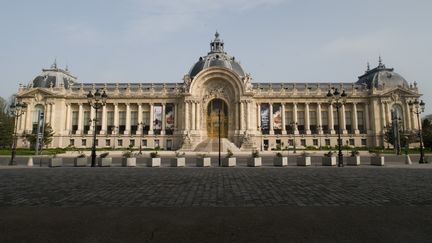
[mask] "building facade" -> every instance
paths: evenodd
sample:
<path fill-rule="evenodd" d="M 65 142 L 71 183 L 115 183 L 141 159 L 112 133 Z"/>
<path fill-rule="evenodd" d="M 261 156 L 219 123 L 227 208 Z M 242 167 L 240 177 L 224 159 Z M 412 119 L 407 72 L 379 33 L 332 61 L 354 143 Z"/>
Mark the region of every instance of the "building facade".
<path fill-rule="evenodd" d="M 279 147 L 284 148 L 288 146 L 309 147 L 337 146 L 337 130 L 341 129 L 343 143 L 355 147 L 373 147 L 386 146 L 384 137 L 385 129 L 392 121 L 392 113 L 397 114 L 403 129 L 409 131 L 418 130 L 417 117 L 410 112 L 408 101 L 421 97 L 416 83 L 410 84 L 392 69 L 385 67 L 380 58 L 378 66 L 372 69 L 368 67 L 365 73 L 352 83 L 264 83 L 252 82 L 250 74 L 246 73 L 234 57 L 227 54 L 224 50 L 224 43 L 216 32 L 215 38 L 210 44 L 210 51 L 206 56 L 200 57 L 180 83 L 81 83 L 69 70 L 58 68 L 55 63 L 48 69 L 44 69 L 28 86 L 20 85 L 16 98 L 28 105 L 24 115 L 18 118 L 17 125 L 18 134 L 35 132 L 40 112 L 45 113 L 45 122 L 50 124 L 54 132 L 54 137 L 49 147 L 92 147 L 93 133 L 97 134 L 97 147 L 142 147 L 192 151 L 215 151 L 215 142 L 220 135 L 222 139 L 223 149 L 229 148 L 234 151 L 255 149 L 266 150 Z M 87 102 L 87 93 L 95 90 L 105 91 L 108 96 L 107 104 L 96 113 Z M 345 103 L 339 108 L 339 115 L 326 96 L 327 92 L 336 89 L 346 92 L 348 96 Z M 32 146 L 23 138 L 19 138 L 18 147 L 27 147 Z"/>

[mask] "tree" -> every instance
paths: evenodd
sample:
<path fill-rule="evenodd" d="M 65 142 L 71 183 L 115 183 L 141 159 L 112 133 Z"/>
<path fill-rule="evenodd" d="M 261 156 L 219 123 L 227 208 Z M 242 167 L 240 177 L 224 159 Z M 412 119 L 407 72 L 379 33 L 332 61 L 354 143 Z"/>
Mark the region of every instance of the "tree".
<path fill-rule="evenodd" d="M 45 123 L 44 126 L 44 131 L 42 143 L 42 147 L 46 147 L 52 142 L 54 134 L 55 134 L 50 124 L 49 123 Z M 35 133 L 30 134 L 24 133 L 22 136 L 33 146 L 36 144 L 37 134 Z"/>
<path fill-rule="evenodd" d="M 0 140 L 0 148 L 7 148 L 11 147 L 12 143 L 12 137 L 14 126 L 14 121 L 13 117 L 10 116 L 9 111 L 9 104 L 6 100 L 1 97 L 0 98 L 0 135 L 1 133 Z"/>
<path fill-rule="evenodd" d="M 432 146 L 432 122 L 431 120 L 426 118 L 422 122 L 422 131 L 423 137 L 424 147 L 431 148 Z"/>
<path fill-rule="evenodd" d="M 406 146 L 407 142 L 408 144 L 413 143 L 418 141 L 418 132 L 413 130 L 405 131 L 400 130 L 399 132 L 400 140 L 401 145 L 400 143 L 401 148 L 404 148 Z M 395 146 L 395 142 L 396 140 L 392 123 L 389 126 L 385 127 L 385 131 L 384 138 L 385 141 L 393 146 Z"/>

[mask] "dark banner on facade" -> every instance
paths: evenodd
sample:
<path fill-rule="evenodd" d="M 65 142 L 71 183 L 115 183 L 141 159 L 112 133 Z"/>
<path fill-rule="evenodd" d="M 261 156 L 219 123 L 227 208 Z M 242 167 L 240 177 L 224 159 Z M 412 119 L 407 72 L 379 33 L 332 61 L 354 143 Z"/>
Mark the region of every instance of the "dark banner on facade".
<path fill-rule="evenodd" d="M 282 124 L 281 105 L 279 104 L 274 104 L 273 107 L 273 129 L 277 130 L 281 130 L 282 128 Z"/>
<path fill-rule="evenodd" d="M 264 130 L 269 130 L 269 105 L 265 104 L 262 104 L 261 107 L 261 112 L 260 110 L 261 116 L 261 129 Z"/>
<path fill-rule="evenodd" d="M 157 105 L 155 106 L 154 107 L 154 118 L 153 122 L 154 126 L 154 129 L 159 130 L 163 129 L 162 128 L 162 106 L 158 105 Z"/>
<path fill-rule="evenodd" d="M 165 111 L 166 119 L 166 129 L 169 130 L 173 130 L 174 128 L 175 117 L 174 112 L 174 106 L 172 105 L 167 105 L 166 108 L 166 113 Z"/>

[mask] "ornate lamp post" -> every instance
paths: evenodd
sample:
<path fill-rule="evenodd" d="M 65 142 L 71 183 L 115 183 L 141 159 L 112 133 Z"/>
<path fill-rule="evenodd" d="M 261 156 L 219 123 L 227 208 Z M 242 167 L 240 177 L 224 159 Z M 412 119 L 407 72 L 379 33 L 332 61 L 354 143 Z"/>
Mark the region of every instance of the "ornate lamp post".
<path fill-rule="evenodd" d="M 91 167 L 95 167 L 96 165 L 96 138 L 97 130 L 96 132 L 98 117 L 97 119 L 98 110 L 105 106 L 108 97 L 105 91 L 101 94 L 98 89 L 93 95 L 91 91 L 90 90 L 87 96 L 88 101 L 89 105 L 95 109 L 94 130 L 93 139 L 93 143 L 91 157 L 92 158 Z"/>
<path fill-rule="evenodd" d="M 420 164 L 427 163 L 424 158 L 423 138 L 420 120 L 420 115 L 425 109 L 425 104 L 422 99 L 419 103 L 418 99 L 413 100 L 415 101 L 409 101 L 409 104 L 411 112 L 417 115 L 418 125 L 419 130 L 420 146 L 420 157 L 419 162 Z"/>
<path fill-rule="evenodd" d="M 333 105 L 336 109 L 337 114 L 338 126 L 338 131 L 337 129 L 338 137 L 338 167 L 344 167 L 343 160 L 342 145 L 341 134 L 340 117 L 339 110 L 346 102 L 347 95 L 344 89 L 341 94 L 337 89 L 333 88 L 328 91 L 327 96 L 329 103 Z"/>
<path fill-rule="evenodd" d="M 293 153 L 296 153 L 296 142 L 295 131 L 295 127 L 299 124 L 296 122 L 292 122 L 290 123 L 291 129 L 293 132 Z"/>
<path fill-rule="evenodd" d="M 145 123 L 141 122 L 140 121 L 139 125 L 141 128 L 140 142 L 139 153 L 141 156 L 142 154 L 142 143 L 144 131 Z"/>
<path fill-rule="evenodd" d="M 17 123 L 18 117 L 22 116 L 25 112 L 24 110 L 27 108 L 27 105 L 18 101 L 14 102 L 16 103 L 10 105 L 10 113 L 14 118 L 14 130 L 12 144 L 12 151 L 11 158 L 9 164 L 10 165 L 15 165 L 16 163 L 15 158 L 16 154 L 17 138 Z"/>

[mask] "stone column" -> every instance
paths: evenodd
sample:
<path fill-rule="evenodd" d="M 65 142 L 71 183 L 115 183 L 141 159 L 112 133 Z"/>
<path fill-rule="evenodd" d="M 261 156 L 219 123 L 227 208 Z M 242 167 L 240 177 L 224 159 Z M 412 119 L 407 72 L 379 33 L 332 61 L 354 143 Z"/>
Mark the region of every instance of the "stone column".
<path fill-rule="evenodd" d="M 126 117 L 125 130 L 124 134 L 127 135 L 129 135 L 131 132 L 131 114 L 130 103 L 126 103 Z"/>
<path fill-rule="evenodd" d="M 196 129 L 199 130 L 201 129 L 201 106 L 199 102 L 197 102 L 196 105 Z"/>
<path fill-rule="evenodd" d="M 185 101 L 184 104 L 184 124 L 185 130 L 189 130 L 189 110 L 188 101 Z"/>
<path fill-rule="evenodd" d="M 411 128 L 411 115 L 412 113 L 409 106 L 408 101 L 406 101 L 405 104 L 405 130 L 411 130 L 412 126 Z"/>
<path fill-rule="evenodd" d="M 334 117 L 333 104 L 330 103 L 328 108 L 328 112 L 329 126 L 330 134 L 336 134 L 336 132 L 334 128 Z"/>
<path fill-rule="evenodd" d="M 178 122 L 178 105 L 176 102 L 174 105 L 174 129 L 177 130 L 179 125 Z"/>
<path fill-rule="evenodd" d="M 305 105 L 305 130 L 306 134 L 311 134 L 310 125 L 310 118 L 309 103 L 306 102 Z"/>
<path fill-rule="evenodd" d="M 323 134 L 322 121 L 322 114 L 321 103 L 317 103 L 317 116 L 318 130 L 318 134 Z"/>
<path fill-rule="evenodd" d="M 386 120 L 388 125 L 390 125 L 390 124 L 392 121 L 390 109 L 390 105 L 389 102 L 387 102 L 385 103 L 386 113 Z"/>
<path fill-rule="evenodd" d="M 154 104 L 152 103 L 150 103 L 150 121 L 148 134 L 150 135 L 154 134 Z"/>
<path fill-rule="evenodd" d="M 94 124 L 95 120 L 94 122 L 95 116 L 95 109 L 93 107 L 89 106 L 90 108 L 90 120 L 91 120 L 89 124 L 90 124 L 90 125 L 89 129 L 88 134 L 93 134 L 93 130 L 94 130 L 93 128 Z"/>
<path fill-rule="evenodd" d="M 55 103 L 51 103 L 50 108 L 51 106 L 50 111 L 50 122 L 51 126 L 54 131 L 56 130 L 55 126 L 56 126 L 55 120 L 56 116 Z"/>
<path fill-rule="evenodd" d="M 141 135 L 142 134 L 143 126 L 144 128 L 143 121 L 143 116 L 142 103 L 138 103 L 138 129 L 136 133 L 137 135 Z"/>
<path fill-rule="evenodd" d="M 101 129 L 100 134 L 102 135 L 107 134 L 107 104 L 103 106 L 102 109 L 101 125 Z"/>
<path fill-rule="evenodd" d="M 243 105 L 244 101 L 240 101 L 239 103 L 240 109 L 240 131 L 244 130 L 244 109 Z"/>
<path fill-rule="evenodd" d="M 358 122 L 357 107 L 357 103 L 353 103 L 353 118 L 352 125 L 353 123 L 354 134 L 358 134 L 360 133 L 358 127 Z"/>
<path fill-rule="evenodd" d="M 192 126 L 192 130 L 196 130 L 196 102 L 194 101 L 192 101 L 191 106 L 192 106 L 191 109 L 192 107 L 191 114 Z"/>
<path fill-rule="evenodd" d="M 71 104 L 66 104 L 66 118 L 65 133 L 63 134 L 68 135 L 69 135 L 71 130 L 71 122 L 72 118 L 71 113 L 72 115 L 71 108 Z"/>
<path fill-rule="evenodd" d="M 365 109 L 364 115 L 365 113 L 365 123 L 366 133 L 369 134 L 370 132 L 370 123 L 369 108 L 369 104 L 367 103 L 366 102 L 364 107 Z"/>
<path fill-rule="evenodd" d="M 341 114 L 341 121 L 339 121 L 339 123 L 341 127 L 341 129 L 343 134 L 347 134 L 348 133 L 346 129 L 346 117 L 345 108 L 345 104 L 342 104 L 340 112 Z"/>
<path fill-rule="evenodd" d="M 257 111 L 256 113 L 257 119 L 257 127 L 258 131 L 261 131 L 261 114 L 260 112 L 261 106 L 258 102 L 256 106 L 257 108 L 256 107 Z"/>
<path fill-rule="evenodd" d="M 78 128 L 76 132 L 76 134 L 82 134 L 83 132 L 83 104 L 81 103 L 79 103 L 78 120 Z"/>
<path fill-rule="evenodd" d="M 120 134 L 119 133 L 119 112 L 118 103 L 114 103 L 114 124 L 116 135 Z"/>
<path fill-rule="evenodd" d="M 161 127 L 162 125 L 161 131 L 161 135 L 165 135 L 166 125 L 166 103 L 162 103 L 162 116 Z"/>
<path fill-rule="evenodd" d="M 50 123 L 50 114 L 51 116 L 50 109 L 50 104 L 48 103 L 46 103 L 44 107 L 44 118 L 46 123 Z"/>
<path fill-rule="evenodd" d="M 285 103 L 281 103 L 282 120 L 282 134 L 287 134 L 286 127 L 286 120 L 285 107 Z"/>
<path fill-rule="evenodd" d="M 274 126 L 273 122 L 274 124 L 273 109 L 273 103 L 271 103 L 269 104 L 270 116 L 269 114 L 270 125 L 269 130 L 270 128 L 270 134 L 274 134 Z"/>
<path fill-rule="evenodd" d="M 298 127 L 298 116 L 297 111 L 298 113 L 297 108 L 298 110 L 297 103 L 293 103 L 293 122 L 295 123 L 294 126 L 294 134 L 299 134 Z"/>
<path fill-rule="evenodd" d="M 249 130 L 251 129 L 250 122 L 251 111 L 250 106 L 250 100 L 246 100 L 248 101 L 245 101 L 245 105 L 246 109 L 245 107 L 246 113 L 245 112 L 246 117 L 246 130 L 250 131 Z"/>
<path fill-rule="evenodd" d="M 33 130 L 32 129 L 32 115 L 34 107 L 34 105 L 32 104 L 27 104 L 27 110 L 25 115 L 25 119 L 24 130 L 29 131 Z"/>
<path fill-rule="evenodd" d="M 387 125 L 386 117 L 385 108 L 385 104 L 382 100 L 381 102 L 381 120 L 380 118 L 381 122 L 381 132 L 384 133 L 385 128 Z"/>

